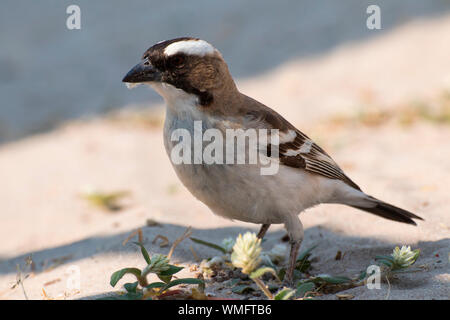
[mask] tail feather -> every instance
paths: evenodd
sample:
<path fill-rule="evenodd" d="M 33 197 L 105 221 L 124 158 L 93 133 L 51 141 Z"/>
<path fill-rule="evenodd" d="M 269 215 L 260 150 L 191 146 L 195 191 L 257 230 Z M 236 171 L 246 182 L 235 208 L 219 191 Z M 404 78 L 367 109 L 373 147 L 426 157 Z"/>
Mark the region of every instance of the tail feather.
<path fill-rule="evenodd" d="M 374 198 L 370 197 L 376 204 L 374 207 L 364 207 L 352 205 L 352 207 L 368 212 L 387 219 L 405 223 L 416 225 L 415 221 L 411 218 L 422 220 L 422 218 L 408 211 L 389 204 Z"/>

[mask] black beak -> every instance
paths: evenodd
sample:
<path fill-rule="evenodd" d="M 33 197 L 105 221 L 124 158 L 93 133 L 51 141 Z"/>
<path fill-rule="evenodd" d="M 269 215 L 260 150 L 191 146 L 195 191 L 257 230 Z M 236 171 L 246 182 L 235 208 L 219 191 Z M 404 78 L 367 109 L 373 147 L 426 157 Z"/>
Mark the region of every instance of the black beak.
<path fill-rule="evenodd" d="M 130 83 L 152 82 L 156 81 L 157 82 L 161 80 L 161 75 L 159 71 L 155 68 L 148 61 L 144 60 L 132 68 L 126 75 L 121 82 Z"/>

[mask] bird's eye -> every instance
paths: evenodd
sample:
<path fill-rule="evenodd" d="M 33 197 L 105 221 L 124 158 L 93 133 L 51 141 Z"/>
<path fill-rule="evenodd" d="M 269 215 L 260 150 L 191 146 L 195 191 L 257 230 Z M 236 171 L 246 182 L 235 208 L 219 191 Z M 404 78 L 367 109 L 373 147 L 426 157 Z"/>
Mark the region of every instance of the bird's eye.
<path fill-rule="evenodd" d="M 144 65 L 148 66 L 149 64 L 150 66 L 150 62 L 148 58 L 148 57 L 144 59 Z"/>
<path fill-rule="evenodd" d="M 178 68 L 180 68 L 184 66 L 184 64 L 185 60 L 183 56 L 177 55 L 179 56 L 176 56 L 172 57 L 170 61 L 172 65 Z"/>

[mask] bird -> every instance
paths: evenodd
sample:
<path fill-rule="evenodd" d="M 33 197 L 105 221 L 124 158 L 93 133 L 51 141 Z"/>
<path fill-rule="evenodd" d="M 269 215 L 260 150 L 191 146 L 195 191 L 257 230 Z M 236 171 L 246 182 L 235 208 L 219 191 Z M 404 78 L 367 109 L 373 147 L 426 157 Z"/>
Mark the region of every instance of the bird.
<path fill-rule="evenodd" d="M 414 219 L 424 220 L 415 214 L 380 200 L 367 194 L 347 176 L 334 160 L 319 146 L 274 110 L 239 91 L 221 52 L 207 41 L 192 37 L 182 37 L 158 42 L 145 51 L 139 63 L 126 74 L 122 81 L 131 87 L 140 84 L 148 84 L 165 100 L 166 112 L 163 133 L 165 147 L 177 176 L 192 195 L 209 207 L 214 214 L 227 218 L 261 225 L 257 237 L 262 240 L 271 224 L 283 224 L 289 236 L 290 251 L 285 278 L 285 284 L 293 285 L 295 264 L 304 235 L 303 226 L 299 217 L 300 213 L 319 204 L 334 203 L 346 205 L 390 220 L 415 225 Z M 261 161 L 255 164 L 217 163 L 174 161 L 171 157 L 177 145 L 173 138 L 174 131 L 183 130 L 194 136 L 198 130 L 195 123 L 201 123 L 201 134 L 212 128 L 225 135 L 228 130 L 276 130 L 279 139 L 266 144 L 266 149 L 275 150 L 274 155 L 266 151 L 267 159 L 277 164 L 278 168 L 275 174 L 261 174 Z M 195 153 L 192 144 L 185 154 L 192 159 Z"/>

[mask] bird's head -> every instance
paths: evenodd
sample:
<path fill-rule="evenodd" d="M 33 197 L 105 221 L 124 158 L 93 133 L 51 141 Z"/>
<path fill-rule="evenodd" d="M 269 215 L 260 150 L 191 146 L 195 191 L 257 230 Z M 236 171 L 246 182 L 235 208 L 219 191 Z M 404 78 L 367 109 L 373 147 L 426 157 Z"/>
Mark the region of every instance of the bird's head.
<path fill-rule="evenodd" d="M 129 71 L 122 81 L 132 85 L 144 83 L 152 86 L 165 100 L 179 99 L 185 96 L 195 96 L 198 100 L 198 104 L 204 106 L 208 106 L 214 101 L 215 97 L 224 91 L 235 90 L 235 86 L 226 64 L 219 51 L 206 41 L 194 38 L 189 38 L 185 37 L 159 42 L 148 49 L 144 54 L 140 62 Z"/>

